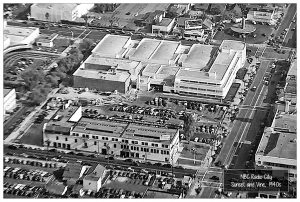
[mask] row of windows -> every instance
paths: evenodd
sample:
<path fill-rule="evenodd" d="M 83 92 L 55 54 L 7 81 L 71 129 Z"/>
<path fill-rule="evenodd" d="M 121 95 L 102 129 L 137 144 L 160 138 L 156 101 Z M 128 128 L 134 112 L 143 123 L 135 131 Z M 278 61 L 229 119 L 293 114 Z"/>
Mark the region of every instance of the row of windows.
<path fill-rule="evenodd" d="M 220 98 L 221 100 L 222 96 L 214 95 L 204 94 L 198 93 L 188 92 L 182 91 L 178 91 L 178 93 L 183 94 L 194 95 L 207 97 L 211 97 Z"/>
<path fill-rule="evenodd" d="M 218 90 L 205 89 L 201 88 L 189 87 L 183 86 L 179 86 L 180 88 L 187 89 L 195 90 L 204 91 L 214 92 L 218 93 L 222 93 L 222 91 Z"/>
<path fill-rule="evenodd" d="M 141 147 L 141 148 L 133 146 L 131 146 L 130 149 L 134 151 L 138 151 L 145 152 L 155 153 L 159 154 L 159 153 L 167 155 L 169 155 L 169 151 L 163 150 L 153 149 L 145 148 Z M 121 145 L 121 149 L 129 149 L 129 146 L 127 145 Z"/>
<path fill-rule="evenodd" d="M 142 142 L 141 141 L 142 145 L 148 146 L 148 142 Z M 85 138 L 89 138 L 89 135 L 84 135 L 83 133 L 82 137 Z M 107 137 L 102 137 L 102 140 L 109 140 L 109 138 Z M 151 146 L 156 147 L 158 147 L 158 144 L 156 144 L 152 143 Z M 138 144 L 138 141 L 131 141 L 132 144 Z M 123 143 L 129 143 L 129 141 L 127 140 L 122 140 Z M 120 141 L 116 138 L 112 138 L 112 141 Z M 93 139 L 97 139 L 100 137 L 96 136 L 92 136 Z M 167 148 L 170 146 L 166 145 L 162 145 L 163 148 Z M 56 136 L 56 140 L 59 140 L 59 136 Z M 66 136 L 65 141 L 68 141 L 68 139 Z M 77 142 L 77 139 L 75 139 L 75 142 Z"/>
<path fill-rule="evenodd" d="M 192 83 L 201 84 L 208 85 L 212 85 L 217 86 L 221 84 L 212 83 L 204 82 L 196 81 L 184 80 L 180 80 L 183 82 Z"/>

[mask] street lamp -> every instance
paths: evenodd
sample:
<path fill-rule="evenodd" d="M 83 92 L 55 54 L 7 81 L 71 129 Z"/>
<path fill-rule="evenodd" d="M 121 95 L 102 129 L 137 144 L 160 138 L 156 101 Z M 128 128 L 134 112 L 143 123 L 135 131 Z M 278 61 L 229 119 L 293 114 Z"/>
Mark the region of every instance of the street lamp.
<path fill-rule="evenodd" d="M 196 164 L 195 161 L 196 155 L 195 157 L 196 151 L 195 147 L 192 148 L 192 149 L 194 156 L 194 164 Z"/>

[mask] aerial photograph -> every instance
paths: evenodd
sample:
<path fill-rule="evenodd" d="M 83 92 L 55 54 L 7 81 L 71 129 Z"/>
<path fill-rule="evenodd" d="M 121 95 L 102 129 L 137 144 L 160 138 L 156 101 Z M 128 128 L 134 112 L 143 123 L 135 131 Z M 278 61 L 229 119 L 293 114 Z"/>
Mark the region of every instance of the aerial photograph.
<path fill-rule="evenodd" d="M 296 47 L 297 3 L 264 3 L 194 3 L 153 3 L 149 2 L 141 3 L 88 3 L 82 3 L 3 3 L 3 116 L 3 198 L 28 199 L 76 199 L 111 199 L 224 199 L 297 198 L 297 148 L 296 135 L 297 119 L 296 106 L 297 54 Z"/>

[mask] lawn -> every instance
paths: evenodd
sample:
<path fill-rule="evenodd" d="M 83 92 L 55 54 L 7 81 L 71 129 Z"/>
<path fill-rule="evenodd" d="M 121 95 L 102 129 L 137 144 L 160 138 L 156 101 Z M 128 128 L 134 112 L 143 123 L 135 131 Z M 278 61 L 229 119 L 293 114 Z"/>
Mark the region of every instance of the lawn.
<path fill-rule="evenodd" d="M 143 193 L 149 188 L 143 185 L 127 183 L 132 179 L 130 179 L 126 177 L 117 177 L 115 181 L 107 180 L 107 181 L 104 186 L 106 188 L 118 189 L 122 189 L 128 191 L 133 191 L 141 193 Z"/>
<path fill-rule="evenodd" d="M 190 145 L 191 148 L 195 148 L 196 152 L 195 153 L 195 159 L 201 161 L 205 159 L 206 155 L 209 150 L 209 146 L 206 146 L 194 143 L 195 142 L 191 142 Z M 188 150 L 188 144 L 186 143 L 182 143 L 184 144 L 184 148 L 181 153 L 180 156 L 180 157 L 189 159 L 193 160 L 194 158 L 194 152 Z"/>
<path fill-rule="evenodd" d="M 283 59 L 287 59 L 289 55 L 289 52 L 291 51 L 286 51 L 285 54 L 280 54 L 276 52 L 273 48 L 266 48 L 262 56 L 262 57 L 266 58 L 270 58 Z"/>
<path fill-rule="evenodd" d="M 33 124 L 28 130 L 20 139 L 20 143 L 33 145 L 42 146 L 43 146 L 43 133 L 42 135 L 43 128 L 43 124 L 47 121 L 45 121 L 40 124 Z"/>
<path fill-rule="evenodd" d="M 256 24 L 258 25 L 253 25 L 256 29 L 253 33 L 257 35 L 256 38 L 251 37 L 247 37 L 245 42 L 248 43 L 254 44 L 258 44 L 262 43 L 267 40 L 268 36 L 271 34 L 273 26 L 263 25 L 262 25 Z M 225 24 L 225 29 L 224 31 L 217 31 L 217 32 L 214 37 L 215 40 L 232 40 L 243 41 L 243 39 L 241 38 L 235 37 L 231 35 L 224 33 L 226 32 L 225 30 L 230 30 L 230 28 L 235 24 L 231 23 L 228 23 L 230 24 Z M 262 34 L 266 34 L 266 36 L 262 36 Z"/>

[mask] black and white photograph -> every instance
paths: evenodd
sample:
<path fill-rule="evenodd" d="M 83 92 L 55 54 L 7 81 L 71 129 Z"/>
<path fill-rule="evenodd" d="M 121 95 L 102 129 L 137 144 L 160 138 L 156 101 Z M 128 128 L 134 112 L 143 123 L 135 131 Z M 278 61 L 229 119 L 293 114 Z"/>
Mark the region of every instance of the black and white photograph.
<path fill-rule="evenodd" d="M 2 17 L 3 57 L 2 61 L 3 107 L 3 133 L 3 199 L 211 199 L 272 199 L 297 198 L 297 139 L 296 135 L 297 121 L 296 105 L 297 95 L 297 40 L 297 2 L 261 1 L 247 2 L 173 1 L 123 1 L 79 1 L 69 2 L 51 0 L 30 2 L 2 2 Z"/>

